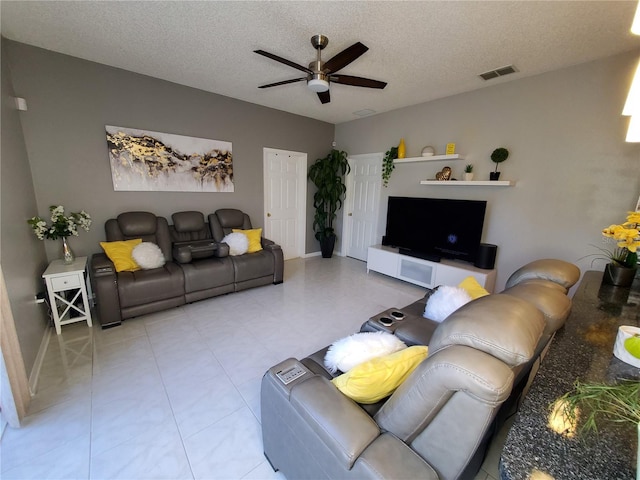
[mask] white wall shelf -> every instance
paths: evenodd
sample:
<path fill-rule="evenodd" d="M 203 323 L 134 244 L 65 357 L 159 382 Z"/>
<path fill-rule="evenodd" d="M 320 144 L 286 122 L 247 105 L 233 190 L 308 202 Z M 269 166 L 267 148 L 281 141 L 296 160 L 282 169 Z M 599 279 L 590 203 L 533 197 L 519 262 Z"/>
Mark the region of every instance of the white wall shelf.
<path fill-rule="evenodd" d="M 450 155 L 441 155 L 425 156 L 406 158 L 396 159 L 392 162 L 395 164 L 410 163 L 417 162 L 442 161 L 451 160 L 459 160 L 464 159 L 464 156 L 459 154 L 452 154 Z"/>
<path fill-rule="evenodd" d="M 501 181 L 459 181 L 451 180 L 447 181 L 429 180 L 424 180 L 420 181 L 421 186 L 422 185 L 455 186 L 478 186 L 501 187 L 507 187 L 515 185 L 516 181 L 511 180 Z"/>

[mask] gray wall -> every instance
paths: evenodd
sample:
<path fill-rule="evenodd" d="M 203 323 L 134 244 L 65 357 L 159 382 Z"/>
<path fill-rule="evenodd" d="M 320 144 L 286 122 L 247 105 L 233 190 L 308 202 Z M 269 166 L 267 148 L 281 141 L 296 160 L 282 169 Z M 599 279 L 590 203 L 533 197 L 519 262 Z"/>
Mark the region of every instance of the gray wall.
<path fill-rule="evenodd" d="M 14 100 L 14 90 L 10 77 L 10 69 L 7 61 L 6 42 L 2 40 L 1 70 L 2 84 L 1 136 L 0 215 L 1 220 L 0 235 L 0 258 L 26 371 L 30 374 L 48 322 L 45 305 L 37 305 L 34 300 L 35 293 L 44 289 L 40 276 L 46 267 L 47 263 L 43 242 L 39 241 L 31 232 L 26 222 L 37 210 L 35 196 L 28 159 L 20 123 L 20 116 L 25 114 L 16 110 Z"/>
<path fill-rule="evenodd" d="M 104 221 L 124 211 L 147 210 L 170 219 L 171 213 L 183 210 L 198 210 L 207 214 L 224 207 L 239 208 L 247 212 L 256 226 L 263 226 L 263 146 L 307 153 L 309 164 L 330 151 L 334 135 L 334 125 L 260 106 L 18 43 L 8 41 L 8 51 L 14 85 L 27 100 L 30 109 L 21 116 L 38 206 L 31 214 L 48 215 L 48 205 L 61 204 L 71 211 L 83 209 L 91 214 L 95 224 L 89 233 L 81 231 L 78 237 L 71 237 L 71 246 L 76 254 L 84 255 L 99 251 L 98 242 L 104 240 Z M 106 147 L 105 124 L 233 142 L 234 193 L 138 192 L 114 192 Z M 307 201 L 307 253 L 320 249 L 312 234 L 313 209 Z M 60 258 L 61 246 L 56 242 L 46 241 L 48 259 Z"/>
<path fill-rule="evenodd" d="M 525 262 L 542 257 L 555 257 L 578 263 L 582 270 L 603 268 L 603 261 L 592 263 L 593 257 L 579 259 L 597 251 L 592 245 L 603 246 L 601 229 L 613 223 L 622 223 L 628 210 L 634 209 L 640 193 L 640 144 L 624 142 L 628 120 L 621 112 L 640 53 L 637 51 L 536 76 L 522 79 L 342 124 L 336 126 L 337 147 L 353 154 L 384 152 L 404 137 L 407 148 L 407 157 L 419 156 L 423 146 L 432 145 L 442 155 L 448 142 L 456 142 L 456 152 L 466 155 L 465 161 L 414 163 L 396 166 L 387 189 L 383 189 L 379 220 L 379 236 L 384 233 L 387 196 L 398 195 L 443 198 L 484 199 L 488 201 L 483 241 L 499 245 L 497 288 L 501 288 L 509 275 Z M 473 163 L 476 179 L 488 180 L 489 172 L 496 166 L 490 160 L 491 151 L 500 146 L 508 148 L 511 155 L 499 168 L 503 179 L 517 180 L 516 186 L 507 188 L 420 186 L 419 179 L 434 178 L 436 172 L 446 165 L 452 166 L 455 178 L 461 178 L 466 163 Z"/>
<path fill-rule="evenodd" d="M 249 213 L 255 226 L 262 226 L 263 204 L 263 146 L 308 153 L 308 164 L 330 152 L 334 134 L 334 125 L 213 94 L 2 39 L 2 91 L 1 260 L 27 373 L 31 372 L 47 323 L 46 310 L 34 302 L 34 294 L 44 289 L 41 276 L 48 262 L 61 256 L 60 241 L 39 241 L 25 221 L 36 213 L 48 219 L 48 205 L 62 204 L 70 211 L 87 210 L 95 221 L 89 233 L 82 231 L 69 241 L 76 255 L 87 255 L 99 251 L 98 242 L 105 239 L 103 224 L 107 219 L 127 210 L 147 210 L 170 218 L 171 213 L 183 210 L 199 210 L 206 214 L 223 207 L 239 208 Z M 115 125 L 233 142 L 235 193 L 113 192 L 104 125 Z M 307 200 L 307 253 L 319 250 L 312 233 L 313 207 Z M 27 99 L 28 112 L 17 112 L 13 100 L 14 94 Z"/>

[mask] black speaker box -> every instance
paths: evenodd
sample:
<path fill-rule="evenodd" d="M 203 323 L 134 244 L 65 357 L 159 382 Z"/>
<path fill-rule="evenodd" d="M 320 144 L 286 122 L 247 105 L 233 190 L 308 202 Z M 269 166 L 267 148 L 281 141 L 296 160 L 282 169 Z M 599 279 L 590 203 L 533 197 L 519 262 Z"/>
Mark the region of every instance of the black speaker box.
<path fill-rule="evenodd" d="M 494 268 L 497 251 L 497 245 L 481 243 L 479 247 L 474 265 L 479 268 L 486 269 L 492 269 Z"/>

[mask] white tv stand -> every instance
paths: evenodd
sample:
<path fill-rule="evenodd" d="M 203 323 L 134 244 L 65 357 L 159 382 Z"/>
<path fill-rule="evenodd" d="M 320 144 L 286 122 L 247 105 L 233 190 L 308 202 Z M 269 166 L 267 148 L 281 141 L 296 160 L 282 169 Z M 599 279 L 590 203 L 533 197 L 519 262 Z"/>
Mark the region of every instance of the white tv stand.
<path fill-rule="evenodd" d="M 379 245 L 368 247 L 367 273 L 371 270 L 399 279 L 428 288 L 432 288 L 438 285 L 457 285 L 468 276 L 474 277 L 484 288 L 490 292 L 494 290 L 497 273 L 495 269 L 489 270 L 477 268 L 471 264 L 443 259 L 440 263 L 399 254 L 397 248 Z"/>

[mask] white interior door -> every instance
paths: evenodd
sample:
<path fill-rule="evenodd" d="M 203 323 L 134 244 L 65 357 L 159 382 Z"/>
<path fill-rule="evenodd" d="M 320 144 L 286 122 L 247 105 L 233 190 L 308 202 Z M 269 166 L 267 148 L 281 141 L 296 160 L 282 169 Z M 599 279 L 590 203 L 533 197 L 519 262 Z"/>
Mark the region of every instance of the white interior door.
<path fill-rule="evenodd" d="M 344 234 L 345 255 L 361 260 L 366 262 L 368 247 L 381 242 L 376 237 L 381 185 L 382 185 L 381 173 L 383 153 L 355 155 L 349 157 L 351 170 L 346 180 L 347 190 L 343 230 Z"/>
<path fill-rule="evenodd" d="M 263 153 L 264 175 L 264 223 L 265 227 L 264 236 L 274 241 L 282 247 L 285 260 L 303 256 L 305 247 L 307 154 L 303 153 L 264 148 Z"/>

